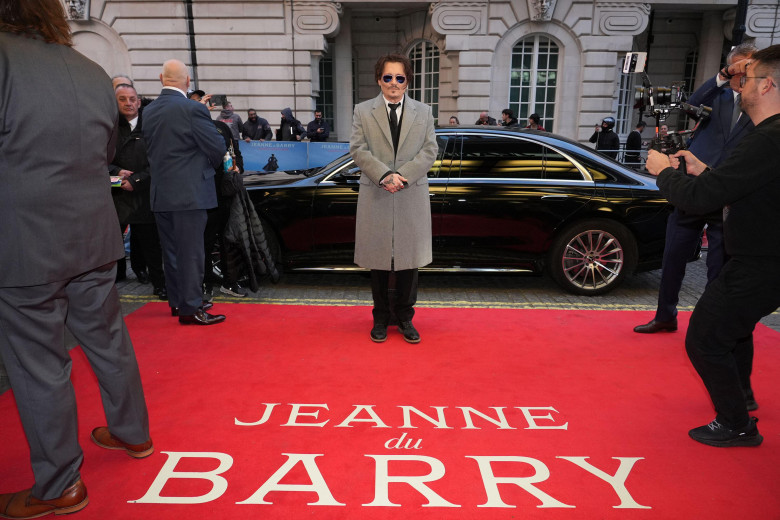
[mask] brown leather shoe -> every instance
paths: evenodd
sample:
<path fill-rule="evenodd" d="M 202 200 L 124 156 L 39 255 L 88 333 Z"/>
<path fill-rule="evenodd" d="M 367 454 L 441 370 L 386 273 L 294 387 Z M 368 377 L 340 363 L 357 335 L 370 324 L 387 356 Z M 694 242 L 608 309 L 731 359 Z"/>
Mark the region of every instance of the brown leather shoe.
<path fill-rule="evenodd" d="M 86 507 L 89 502 L 86 487 L 81 479 L 66 489 L 59 498 L 48 500 L 40 500 L 33 496 L 30 489 L 14 493 L 0 494 L 0 518 L 21 519 L 29 519 L 41 517 L 53 513 L 57 515 L 77 512 Z"/>
<path fill-rule="evenodd" d="M 673 332 L 677 330 L 678 326 L 676 318 L 666 322 L 658 321 L 654 319 L 646 324 L 637 326 L 634 328 L 634 332 L 647 334 L 662 331 L 669 332 Z"/>
<path fill-rule="evenodd" d="M 125 450 L 131 457 L 138 458 L 144 458 L 150 455 L 154 452 L 153 444 L 151 438 L 142 444 L 135 445 L 127 444 L 111 434 L 107 427 L 99 427 L 92 430 L 91 438 L 94 443 L 103 448 L 113 450 Z"/>

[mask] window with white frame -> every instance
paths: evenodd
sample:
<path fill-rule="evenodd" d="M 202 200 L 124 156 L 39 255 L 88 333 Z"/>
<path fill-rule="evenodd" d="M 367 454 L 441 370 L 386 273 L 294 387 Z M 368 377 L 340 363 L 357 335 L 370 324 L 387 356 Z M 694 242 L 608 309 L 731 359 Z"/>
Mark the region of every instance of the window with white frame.
<path fill-rule="evenodd" d="M 517 115 L 519 123 L 523 124 L 531 114 L 535 113 L 540 116 L 542 126 L 551 131 L 554 123 L 559 60 L 559 47 L 554 41 L 543 35 L 532 35 L 522 39 L 513 47 L 511 62 L 509 98 L 509 108 Z"/>
<path fill-rule="evenodd" d="M 618 95 L 618 102 L 617 113 L 615 117 L 616 123 L 614 130 L 619 136 L 625 136 L 633 130 L 632 121 L 635 101 L 634 100 L 634 79 L 635 73 L 621 73 L 619 74 Z"/>
<path fill-rule="evenodd" d="M 328 123 L 330 128 L 334 128 L 334 95 L 333 72 L 333 62 L 332 55 L 329 53 L 321 57 L 319 64 L 319 84 L 320 86 L 319 95 L 316 101 L 315 110 L 322 112 L 324 118 Z"/>
<path fill-rule="evenodd" d="M 423 40 L 414 45 L 407 53 L 412 65 L 413 77 L 407 92 L 411 98 L 431 106 L 434 120 L 438 122 L 439 86 L 439 50 L 432 42 Z"/>

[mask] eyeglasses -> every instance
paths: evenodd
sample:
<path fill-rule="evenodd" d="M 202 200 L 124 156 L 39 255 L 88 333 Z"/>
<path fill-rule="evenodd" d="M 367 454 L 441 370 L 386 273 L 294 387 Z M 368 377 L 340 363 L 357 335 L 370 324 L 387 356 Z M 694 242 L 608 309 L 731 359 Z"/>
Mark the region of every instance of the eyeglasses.
<path fill-rule="evenodd" d="M 769 77 L 767 76 L 758 76 L 756 77 L 742 76 L 739 83 L 740 87 L 744 87 L 746 83 L 747 79 L 751 78 L 754 79 L 765 79 Z M 773 88 L 777 86 L 773 83 L 775 82 L 770 82 Z"/>
<path fill-rule="evenodd" d="M 406 77 L 402 75 L 398 75 L 394 76 L 389 74 L 382 76 L 382 81 L 385 83 L 391 83 L 394 78 L 398 84 L 404 84 L 406 81 Z"/>

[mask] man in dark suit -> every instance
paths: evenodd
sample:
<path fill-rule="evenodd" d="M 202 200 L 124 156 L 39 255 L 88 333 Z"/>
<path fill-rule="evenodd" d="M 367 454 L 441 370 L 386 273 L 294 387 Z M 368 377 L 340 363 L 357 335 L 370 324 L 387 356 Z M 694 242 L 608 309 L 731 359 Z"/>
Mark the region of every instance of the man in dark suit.
<path fill-rule="evenodd" d="M 718 447 L 758 446 L 763 442 L 754 418 L 749 416 L 749 402 L 744 394 L 745 379 L 749 379 L 752 370 L 753 330 L 760 319 L 776 310 L 780 304 L 780 243 L 776 231 L 780 218 L 780 97 L 780 44 L 753 53 L 751 60 L 736 61 L 723 71 L 737 79 L 741 92 L 741 107 L 755 124 L 755 129 L 746 136 L 719 167 L 711 168 L 689 151 L 678 152 L 674 157 L 684 157 L 689 175 L 681 175 L 667 156 L 654 151 L 649 153 L 646 165 L 648 172 L 658 176 L 659 190 L 676 206 L 696 214 L 729 208 L 723 223 L 728 259 L 716 279 L 707 285 L 691 316 L 685 340 L 686 350 L 690 360 L 706 387 L 717 415 L 711 423 L 689 430 L 689 436 L 697 442 Z"/>
<path fill-rule="evenodd" d="M 635 130 L 631 132 L 627 138 L 625 148 L 625 164 L 638 169 L 641 165 L 641 156 L 640 154 L 642 146 L 642 140 L 641 133 L 645 130 L 646 124 L 644 121 L 640 120 L 637 124 Z"/>
<path fill-rule="evenodd" d="M 0 514 L 6 518 L 28 518 L 79 511 L 88 505 L 87 490 L 78 472 L 84 456 L 78 441 L 78 419 L 74 391 L 70 380 L 71 360 L 64 342 L 66 327 L 75 335 L 97 378 L 108 426 L 93 429 L 92 440 L 102 448 L 123 450 L 137 459 L 153 453 L 146 405 L 134 351 L 123 320 L 115 284 L 116 262 L 124 253 L 116 214 L 111 197 L 108 164 L 114 153 L 118 112 L 110 80 L 102 68 L 71 48 L 71 35 L 60 0 L 0 0 L 0 153 L 0 293 L 0 354 L 7 370 L 29 447 L 35 483 L 30 490 L 0 494 Z M 28 124 L 42 114 L 61 124 L 56 132 L 47 125 Z M 4 466 L 1 471 L 20 473 L 21 469 Z"/>
<path fill-rule="evenodd" d="M 142 265 L 147 266 L 149 278 L 154 288 L 154 292 L 160 299 L 167 300 L 162 262 L 162 255 L 159 236 L 149 200 L 150 177 L 146 146 L 142 133 L 142 117 L 140 111 L 140 100 L 134 87 L 128 84 L 120 84 L 114 89 L 120 114 L 116 153 L 109 169 L 110 174 L 121 181 L 120 185 L 112 188 L 112 194 L 122 230 L 130 223 L 132 238 L 131 244 L 132 254 L 143 260 Z M 135 273 L 141 282 L 141 273 Z"/>
<path fill-rule="evenodd" d="M 355 263 L 371 270 L 374 324 L 369 337 L 376 342 L 386 341 L 390 317 L 393 312 L 399 322 L 398 329 L 408 343 L 418 343 L 421 337 L 412 322 L 417 295 L 418 268 L 432 262 L 432 235 L 431 210 L 427 175 L 438 154 L 432 111 L 429 106 L 409 98 L 405 93 L 413 72 L 409 59 L 405 55 L 393 54 L 380 57 L 375 66 L 375 78 L 382 92 L 377 97 L 359 104 L 354 109 L 350 152 L 361 171 L 356 220 Z M 395 302 L 392 309 L 388 291 L 392 274 L 395 279 Z"/>
<path fill-rule="evenodd" d="M 181 324 L 211 325 L 225 321 L 225 315 L 211 315 L 207 311 L 211 304 L 203 302 L 202 284 L 205 264 L 204 233 L 207 220 L 207 210 L 217 206 L 217 197 L 214 182 L 215 168 L 221 163 L 226 152 L 225 142 L 216 130 L 208 110 L 203 104 L 187 98 L 186 93 L 190 80 L 186 66 L 178 60 L 170 60 L 164 63 L 160 77 L 163 87 L 161 95 L 144 110 L 143 134 L 146 139 L 151 171 L 151 206 L 154 211 L 163 248 L 166 285 L 172 316 L 178 316 Z"/>
<path fill-rule="evenodd" d="M 719 209 L 706 215 L 698 215 L 676 208 L 668 219 L 657 310 L 654 318 L 648 323 L 635 327 L 634 331 L 640 333 L 672 332 L 677 330 L 677 305 L 687 262 L 695 253 L 703 228 L 707 225 L 708 250 L 707 255 L 708 283 L 717 277 L 725 261 L 725 251 L 723 243 L 723 210 Z M 711 167 L 715 167 L 728 157 L 739 142 L 754 126 L 747 114 L 741 112 L 735 98 L 740 91 L 739 78 L 729 78 L 720 73 L 704 83 L 689 99 L 689 104 L 697 106 L 702 104 L 712 106 L 711 116 L 697 131 L 689 146 L 691 152 Z M 727 58 L 727 67 L 750 58 L 756 48 L 751 44 L 744 44 L 732 49 Z"/>

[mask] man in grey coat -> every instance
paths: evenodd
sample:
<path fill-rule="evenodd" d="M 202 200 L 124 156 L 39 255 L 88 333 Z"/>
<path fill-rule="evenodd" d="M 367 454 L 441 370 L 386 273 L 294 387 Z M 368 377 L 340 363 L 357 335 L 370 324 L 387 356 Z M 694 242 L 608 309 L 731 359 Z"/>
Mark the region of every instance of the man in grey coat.
<path fill-rule="evenodd" d="M 421 337 L 412 323 L 417 294 L 418 268 L 432 262 L 431 216 L 427 173 L 435 161 L 438 151 L 431 108 L 404 95 L 413 71 L 407 56 L 391 54 L 380 58 L 375 65 L 375 78 L 381 90 L 381 95 L 355 106 L 349 152 L 362 171 L 359 190 L 356 227 L 355 264 L 371 270 L 374 324 L 369 337 L 376 342 L 385 342 L 390 318 L 393 312 L 399 323 L 398 329 L 408 343 L 418 343 Z M 395 301 L 392 310 L 388 291 L 392 274 L 395 280 Z"/>
<path fill-rule="evenodd" d="M 83 461 L 75 396 L 70 377 L 72 365 L 65 343 L 65 328 L 70 330 L 78 341 L 97 378 L 108 426 L 92 430 L 92 441 L 106 449 L 121 450 L 138 459 L 154 452 L 149 432 L 148 415 L 134 350 L 124 323 L 115 284 L 116 260 L 124 255 L 117 216 L 111 198 L 108 165 L 114 153 L 118 113 L 110 79 L 100 67 L 71 48 L 71 35 L 60 0 L 0 0 L 0 199 L 0 355 L 6 367 L 29 448 L 35 482 L 31 489 L 0 495 L 0 515 L 4 518 L 26 518 L 77 512 L 90 502 L 79 469 Z M 30 124 L 43 114 L 60 124 L 56 132 L 46 125 Z M 3 466 L 2 472 L 22 472 L 22 468 Z"/>

